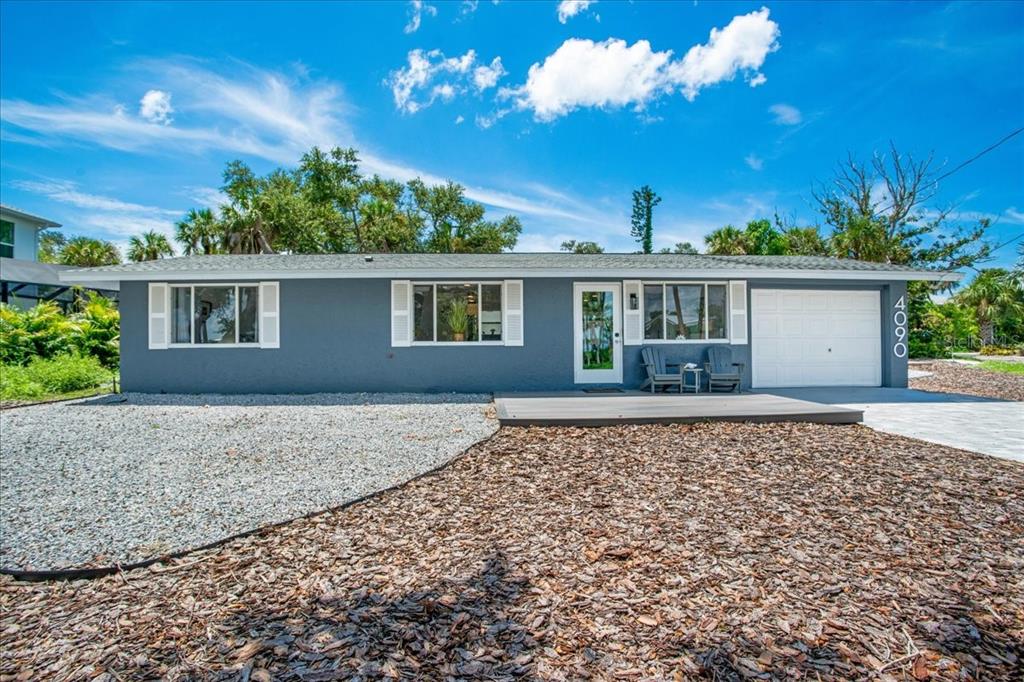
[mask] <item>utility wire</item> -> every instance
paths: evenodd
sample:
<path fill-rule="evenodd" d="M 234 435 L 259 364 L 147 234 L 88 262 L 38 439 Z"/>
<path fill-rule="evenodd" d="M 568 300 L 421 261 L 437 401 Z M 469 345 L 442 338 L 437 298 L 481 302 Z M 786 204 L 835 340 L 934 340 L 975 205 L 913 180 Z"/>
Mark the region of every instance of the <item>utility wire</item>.
<path fill-rule="evenodd" d="M 1024 131 L 1024 125 L 1008 134 L 998 141 L 994 143 L 958 165 L 949 171 L 939 176 L 930 182 L 918 189 L 918 191 L 936 186 L 942 180 L 948 177 L 990 152 L 994 150 L 1012 138 Z M 881 209 L 876 209 L 876 213 L 882 213 L 893 208 L 893 204 Z"/>

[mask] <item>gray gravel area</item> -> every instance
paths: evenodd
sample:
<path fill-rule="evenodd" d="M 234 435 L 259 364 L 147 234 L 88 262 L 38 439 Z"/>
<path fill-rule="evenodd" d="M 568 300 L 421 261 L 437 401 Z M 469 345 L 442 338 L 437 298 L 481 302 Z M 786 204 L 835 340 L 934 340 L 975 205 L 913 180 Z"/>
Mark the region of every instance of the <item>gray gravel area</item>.
<path fill-rule="evenodd" d="M 131 562 L 208 543 L 234 534 L 332 507 L 398 484 L 441 465 L 497 429 L 488 395 L 326 394 L 296 396 L 128 395 L 13 409 L 0 411 L 0 567 L 38 570 Z"/>

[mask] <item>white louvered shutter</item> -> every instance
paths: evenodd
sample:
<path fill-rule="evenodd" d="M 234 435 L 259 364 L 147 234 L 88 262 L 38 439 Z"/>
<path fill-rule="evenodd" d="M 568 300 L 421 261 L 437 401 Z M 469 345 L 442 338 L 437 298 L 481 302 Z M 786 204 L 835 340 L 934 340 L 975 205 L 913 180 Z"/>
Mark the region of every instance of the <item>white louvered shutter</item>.
<path fill-rule="evenodd" d="M 280 305 L 279 282 L 260 282 L 259 287 L 259 301 L 260 317 L 259 324 L 261 348 L 280 348 Z"/>
<path fill-rule="evenodd" d="M 392 280 L 391 285 L 391 343 L 392 347 L 403 346 L 409 346 L 411 342 L 413 325 L 412 314 L 412 283 L 407 280 Z"/>
<path fill-rule="evenodd" d="M 169 288 L 167 283 L 148 283 L 148 331 L 149 349 L 164 349 L 168 348 L 169 330 L 169 304 Z"/>
<path fill-rule="evenodd" d="M 503 330 L 504 346 L 524 346 L 523 280 L 504 280 Z"/>
<path fill-rule="evenodd" d="M 748 339 L 747 282 L 743 280 L 729 281 L 729 298 L 730 312 L 729 321 L 730 343 L 736 345 L 747 345 Z"/>
<path fill-rule="evenodd" d="M 623 285 L 623 339 L 624 345 L 641 345 L 643 341 L 643 299 L 642 282 L 638 280 L 624 280 Z M 635 297 L 636 309 L 631 309 L 631 297 Z"/>

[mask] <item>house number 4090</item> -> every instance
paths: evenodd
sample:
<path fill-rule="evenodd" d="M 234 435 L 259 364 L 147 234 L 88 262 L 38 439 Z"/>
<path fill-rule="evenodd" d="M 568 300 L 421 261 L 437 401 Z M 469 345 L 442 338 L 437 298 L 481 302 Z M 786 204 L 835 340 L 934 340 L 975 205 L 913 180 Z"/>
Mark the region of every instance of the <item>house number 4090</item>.
<path fill-rule="evenodd" d="M 898 358 L 903 358 L 907 356 L 907 347 L 906 343 L 908 331 L 907 330 L 907 323 L 908 319 L 906 309 L 905 296 L 901 296 L 894 305 L 893 319 L 896 341 L 893 346 L 893 353 Z"/>

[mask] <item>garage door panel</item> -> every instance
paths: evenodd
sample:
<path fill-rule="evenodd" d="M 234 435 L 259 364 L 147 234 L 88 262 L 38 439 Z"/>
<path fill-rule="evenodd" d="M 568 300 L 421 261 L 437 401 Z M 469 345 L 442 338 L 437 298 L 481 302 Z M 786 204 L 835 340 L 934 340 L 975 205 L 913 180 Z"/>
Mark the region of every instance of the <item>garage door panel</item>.
<path fill-rule="evenodd" d="M 783 289 L 775 290 L 753 289 L 751 293 L 752 359 L 752 378 L 754 387 L 854 385 L 879 385 L 881 381 L 881 331 L 880 294 L 876 291 L 848 291 Z"/>
<path fill-rule="evenodd" d="M 778 299 L 777 292 L 770 290 L 755 290 L 752 291 L 751 297 L 752 307 L 757 307 L 767 312 L 777 311 L 778 307 Z"/>
<path fill-rule="evenodd" d="M 792 292 L 786 291 L 781 294 L 780 310 L 784 312 L 802 312 L 804 303 L 802 295 L 798 292 Z"/>
<path fill-rule="evenodd" d="M 774 316 L 765 316 L 753 321 L 752 328 L 753 334 L 764 338 L 773 338 L 779 336 L 780 321 L 778 317 Z"/>
<path fill-rule="evenodd" d="M 803 310 L 806 312 L 824 312 L 828 310 L 829 305 L 828 294 L 825 292 L 807 292 L 804 301 Z"/>
<path fill-rule="evenodd" d="M 814 317 L 806 316 L 803 319 L 804 337 L 825 338 L 831 336 L 831 331 L 828 317 L 821 316 L 817 313 L 813 313 Z"/>

